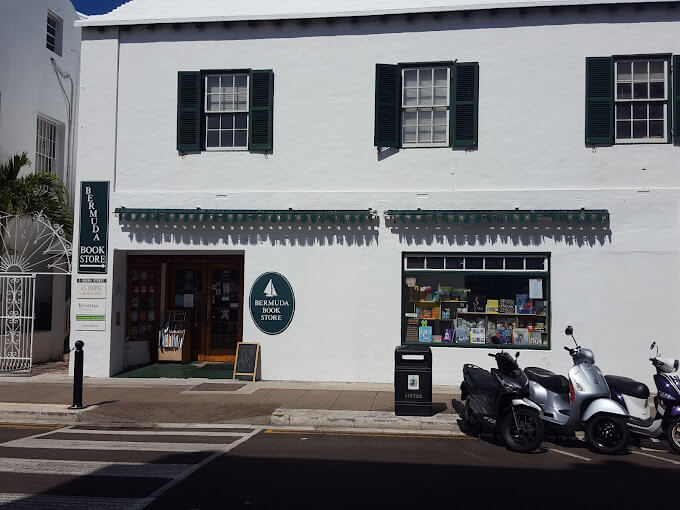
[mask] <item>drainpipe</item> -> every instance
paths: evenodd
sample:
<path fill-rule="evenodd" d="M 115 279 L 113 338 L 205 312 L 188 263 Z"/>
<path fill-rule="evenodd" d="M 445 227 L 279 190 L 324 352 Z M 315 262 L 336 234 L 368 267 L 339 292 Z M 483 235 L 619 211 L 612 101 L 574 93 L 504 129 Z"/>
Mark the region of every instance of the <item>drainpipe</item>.
<path fill-rule="evenodd" d="M 51 62 L 56 75 L 66 104 L 67 114 L 67 146 L 65 168 L 65 183 L 70 192 L 71 188 L 72 156 L 73 138 L 72 134 L 73 128 L 73 106 L 74 84 L 70 74 L 63 71 L 57 64 L 52 57 Z M 62 79 L 67 79 L 70 83 L 70 98 L 66 91 Z M 69 200 L 73 200 L 73 197 L 69 197 Z"/>

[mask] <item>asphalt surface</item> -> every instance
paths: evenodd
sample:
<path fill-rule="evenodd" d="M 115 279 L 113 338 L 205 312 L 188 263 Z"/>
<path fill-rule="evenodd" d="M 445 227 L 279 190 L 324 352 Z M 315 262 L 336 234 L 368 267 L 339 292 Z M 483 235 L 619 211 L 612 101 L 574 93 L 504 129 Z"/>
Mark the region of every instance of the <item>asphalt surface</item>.
<path fill-rule="evenodd" d="M 63 428 L 0 426 L 0 507 L 11 509 L 112 509 L 313 508 L 317 509 L 378 508 L 524 508 L 641 508 L 650 506 L 659 492 L 673 491 L 680 476 L 680 456 L 670 452 L 663 442 L 631 447 L 627 453 L 612 457 L 593 453 L 578 441 L 557 445 L 546 442 L 538 452 L 518 455 L 487 439 L 286 432 L 240 425 L 174 427 L 169 429 L 70 427 Z"/>

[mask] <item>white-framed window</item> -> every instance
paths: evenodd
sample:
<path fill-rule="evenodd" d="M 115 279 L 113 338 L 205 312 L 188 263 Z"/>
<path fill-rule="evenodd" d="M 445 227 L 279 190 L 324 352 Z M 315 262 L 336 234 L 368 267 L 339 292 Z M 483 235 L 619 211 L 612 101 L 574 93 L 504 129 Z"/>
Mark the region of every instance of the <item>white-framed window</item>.
<path fill-rule="evenodd" d="M 402 146 L 406 147 L 429 146 L 449 146 L 449 141 L 450 71 L 449 67 L 411 67 L 402 69 Z"/>
<path fill-rule="evenodd" d="M 58 141 L 58 136 L 60 129 L 59 125 L 43 117 L 37 116 L 37 123 L 36 141 L 35 168 L 35 172 L 45 172 L 57 174 L 59 150 Z"/>
<path fill-rule="evenodd" d="M 615 63 L 615 134 L 616 142 L 623 143 L 637 143 L 666 142 L 668 138 L 668 85 L 669 63 L 667 59 L 659 58 L 618 59 Z"/>
<path fill-rule="evenodd" d="M 47 16 L 46 33 L 46 45 L 47 49 L 60 56 L 62 55 L 63 24 L 63 20 L 58 16 L 48 10 Z"/>
<path fill-rule="evenodd" d="M 224 73 L 222 74 L 205 74 L 205 93 L 204 102 L 205 124 L 205 144 L 206 150 L 247 150 L 248 146 L 249 88 L 249 73 Z"/>

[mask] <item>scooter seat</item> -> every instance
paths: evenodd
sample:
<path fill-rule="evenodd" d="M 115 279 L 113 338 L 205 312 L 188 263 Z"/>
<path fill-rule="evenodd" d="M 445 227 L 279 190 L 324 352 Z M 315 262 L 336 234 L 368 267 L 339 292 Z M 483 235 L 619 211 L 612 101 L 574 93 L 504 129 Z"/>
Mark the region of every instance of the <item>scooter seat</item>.
<path fill-rule="evenodd" d="M 565 377 L 554 373 L 545 369 L 537 367 L 528 367 L 523 370 L 527 378 L 543 386 L 547 389 L 558 394 L 569 393 L 570 388 L 568 379 Z"/>
<path fill-rule="evenodd" d="M 650 394 L 649 388 L 645 384 L 626 377 L 607 375 L 605 377 L 608 385 L 623 394 L 642 399 L 648 399 Z"/>
<path fill-rule="evenodd" d="M 465 378 L 470 382 L 471 386 L 467 388 L 468 392 L 471 394 L 480 391 L 494 391 L 498 389 L 498 383 L 490 372 L 472 364 L 465 364 L 463 370 Z"/>

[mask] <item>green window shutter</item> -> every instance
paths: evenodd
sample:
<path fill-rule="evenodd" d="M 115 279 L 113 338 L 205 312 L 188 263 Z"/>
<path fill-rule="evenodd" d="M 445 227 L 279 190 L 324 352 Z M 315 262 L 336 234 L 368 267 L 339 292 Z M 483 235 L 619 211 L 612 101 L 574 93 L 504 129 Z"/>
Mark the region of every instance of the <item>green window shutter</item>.
<path fill-rule="evenodd" d="M 476 61 L 469 63 L 455 63 L 450 70 L 451 75 L 450 82 L 450 108 L 449 119 L 450 145 L 455 148 L 472 147 L 478 147 L 478 117 L 479 95 L 479 65 Z"/>
<path fill-rule="evenodd" d="M 672 107 L 667 109 L 672 112 L 673 140 L 674 145 L 680 146 L 680 56 L 676 55 L 672 57 Z"/>
<path fill-rule="evenodd" d="M 249 127 L 249 150 L 256 151 L 269 151 L 273 149 L 273 110 L 274 76 L 272 70 L 252 70 L 250 74 L 250 94 Z"/>
<path fill-rule="evenodd" d="M 398 65 L 376 64 L 375 93 L 375 112 L 374 145 L 380 147 L 400 148 L 401 90 L 401 71 Z"/>
<path fill-rule="evenodd" d="M 201 76 L 200 72 L 195 72 L 178 72 L 177 115 L 177 150 L 182 152 L 201 151 L 201 140 L 200 136 L 202 96 L 201 91 Z"/>
<path fill-rule="evenodd" d="M 587 57 L 586 62 L 586 97 L 585 142 L 587 146 L 607 146 L 614 144 L 614 124 L 613 59 L 609 57 Z"/>

